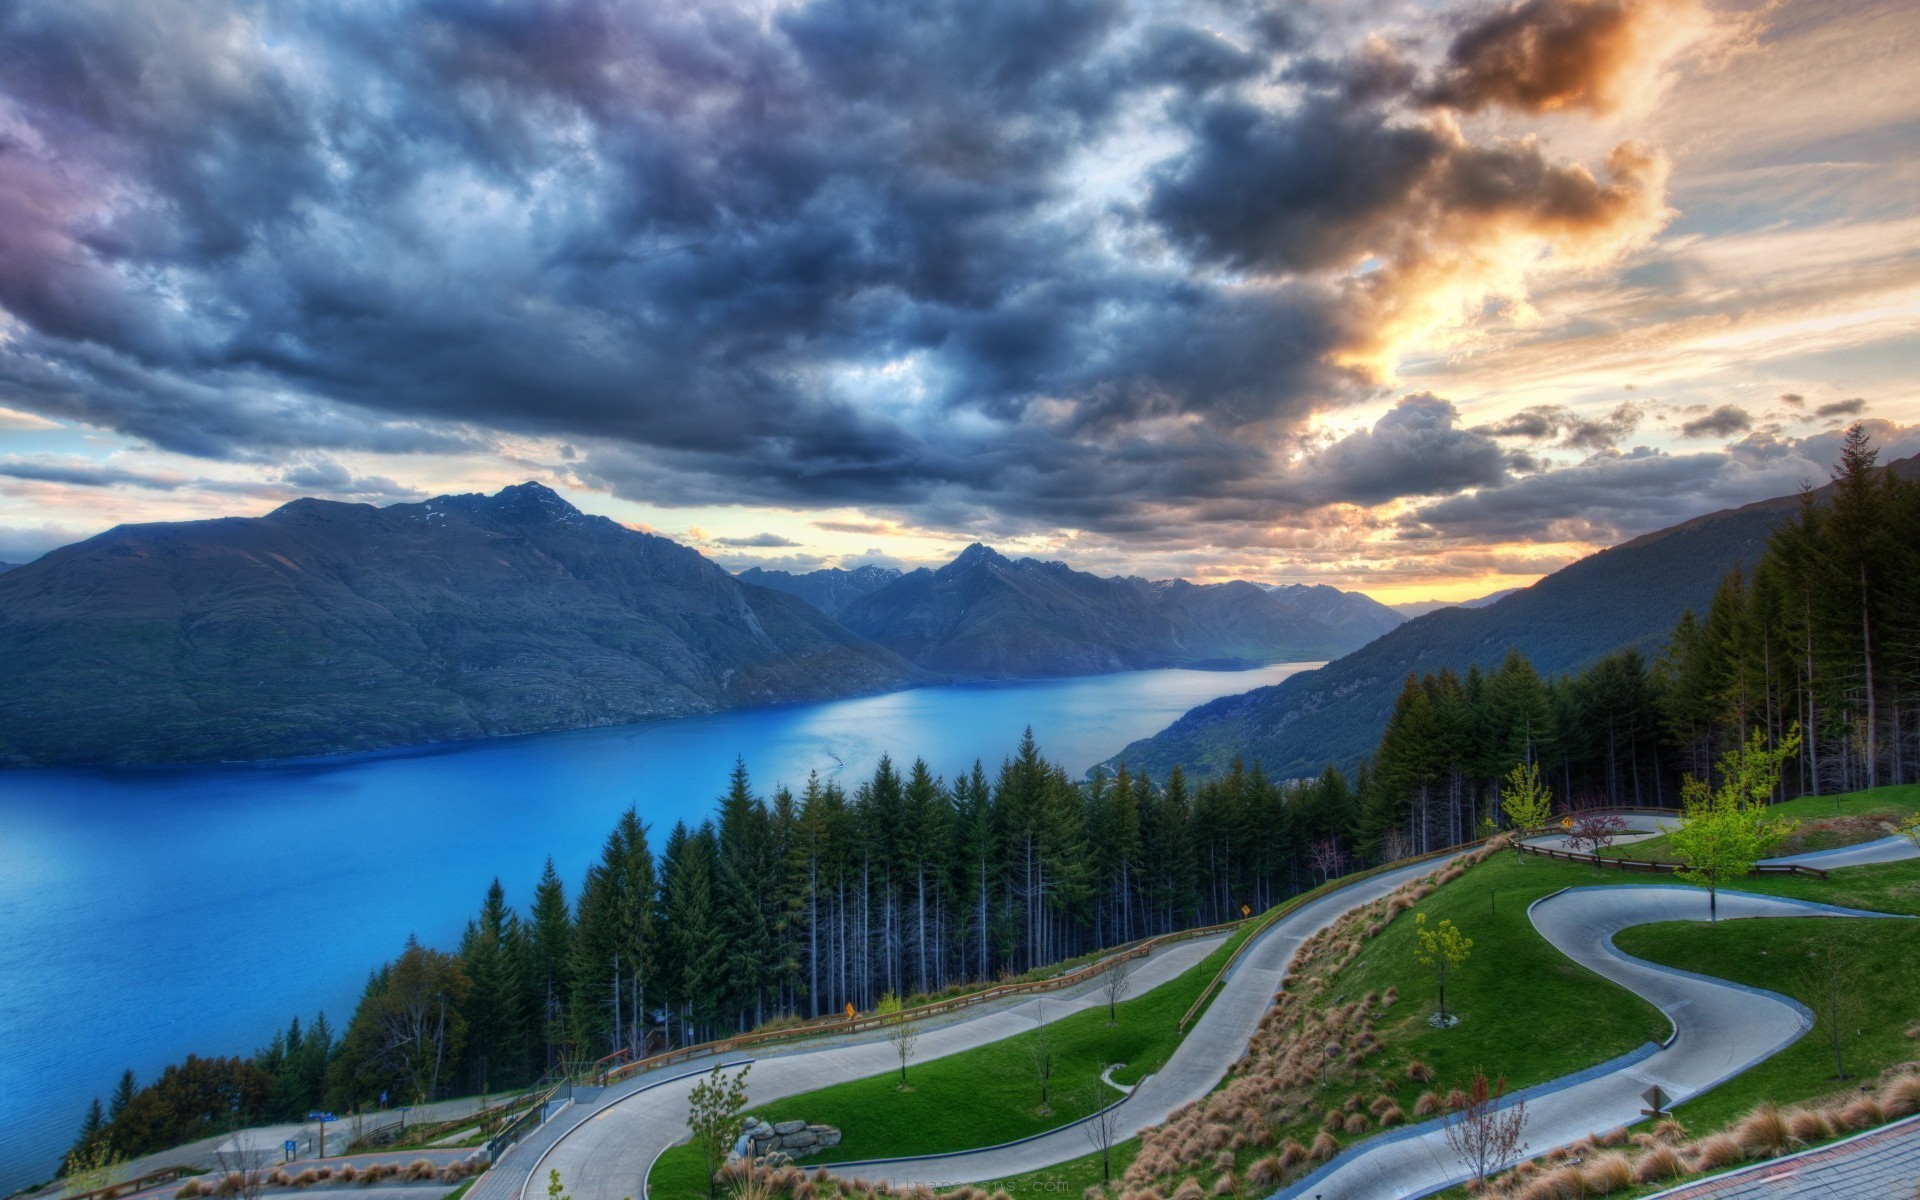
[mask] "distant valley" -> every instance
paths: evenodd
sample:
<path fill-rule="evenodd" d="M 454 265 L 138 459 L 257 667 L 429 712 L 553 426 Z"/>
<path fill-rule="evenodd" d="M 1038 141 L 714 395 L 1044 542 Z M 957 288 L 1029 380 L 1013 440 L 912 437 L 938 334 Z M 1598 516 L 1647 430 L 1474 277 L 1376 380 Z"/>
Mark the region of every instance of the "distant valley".
<path fill-rule="evenodd" d="M 798 575 L 753 569 L 734 577 L 689 547 L 579 511 L 545 486 L 527 482 L 492 495 L 456 495 L 382 508 L 306 498 L 261 517 L 121 526 L 0 574 L 0 652 L 11 666 L 0 681 L 0 763 L 25 764 L 250 760 L 318 755 L 614 724 L 769 704 L 823 700 L 970 678 L 1041 678 L 1168 666 L 1234 667 L 1338 657 L 1400 623 L 1398 615 L 1365 597 L 1332 589 L 1104 578 L 975 546 L 936 571 L 871 566 Z"/>

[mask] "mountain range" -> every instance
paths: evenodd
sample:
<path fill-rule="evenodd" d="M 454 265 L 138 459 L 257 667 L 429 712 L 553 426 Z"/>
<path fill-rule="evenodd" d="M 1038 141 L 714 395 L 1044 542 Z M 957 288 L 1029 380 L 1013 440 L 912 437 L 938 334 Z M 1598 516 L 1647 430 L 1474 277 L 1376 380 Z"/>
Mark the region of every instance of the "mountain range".
<path fill-rule="evenodd" d="M 1343 658 L 1262 689 L 1222 698 L 1193 709 L 1159 734 L 1132 743 L 1110 761 L 1163 776 L 1176 763 L 1195 776 L 1223 772 L 1235 758 L 1260 762 L 1270 776 L 1282 778 L 1314 775 L 1330 763 L 1349 770 L 1376 745 L 1407 675 L 1498 665 L 1509 649 L 1518 649 L 1543 675 L 1572 671 L 1622 647 L 1656 654 L 1685 609 L 1703 611 L 1727 571 L 1754 563 L 1775 527 L 1798 510 L 1799 496 L 1786 496 L 1712 513 L 1593 554 L 1482 608 L 1449 606 L 1414 619 Z M 1920 457 L 1889 465 L 1891 470 L 1910 477 L 1920 473 Z"/>
<path fill-rule="evenodd" d="M 801 598 L 828 615 L 836 615 L 846 604 L 881 588 L 899 578 L 903 572 L 897 568 L 870 564 L 850 569 L 828 568 L 802 574 L 752 567 L 738 573 L 737 578 L 754 585 L 771 588 Z"/>
<path fill-rule="evenodd" d="M 1433 600 L 1397 603 L 1387 606 L 1405 619 L 1411 619 L 1440 609 L 1452 607 L 1467 608 L 1484 608 L 1495 603 L 1518 590 L 1510 588 L 1499 590 L 1483 596 L 1463 601 Z"/>
<path fill-rule="evenodd" d="M 943 567 L 910 572 L 842 606 L 835 615 L 851 630 L 926 668 L 954 675 L 991 678 L 1079 675 L 1170 666 L 1244 666 L 1263 661 L 1327 659 L 1356 648 L 1399 619 L 1368 598 L 1328 588 L 1271 591 L 1248 581 L 1199 585 L 1180 580 L 1151 581 L 1135 577 L 1102 577 L 1032 558 L 1012 559 L 976 542 Z"/>
<path fill-rule="evenodd" d="M 526 483 L 489 496 L 466 494 L 383 508 L 303 498 L 262 517 L 121 526 L 0 574 L 0 760 L 21 763 L 243 759 L 307 755 L 626 722 L 764 703 L 813 700 L 913 686 L 935 678 L 788 594 L 739 581 L 692 549 L 579 511 L 543 485 Z"/>

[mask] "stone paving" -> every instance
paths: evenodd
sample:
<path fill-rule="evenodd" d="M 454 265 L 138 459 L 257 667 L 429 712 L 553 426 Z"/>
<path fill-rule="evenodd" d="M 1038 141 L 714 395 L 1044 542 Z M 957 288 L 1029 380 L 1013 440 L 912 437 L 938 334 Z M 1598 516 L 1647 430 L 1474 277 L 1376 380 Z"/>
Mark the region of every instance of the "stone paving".
<path fill-rule="evenodd" d="M 1662 1192 L 1647 1200 L 1911 1200 L 1920 1195 L 1920 1116 L 1849 1140 Z"/>

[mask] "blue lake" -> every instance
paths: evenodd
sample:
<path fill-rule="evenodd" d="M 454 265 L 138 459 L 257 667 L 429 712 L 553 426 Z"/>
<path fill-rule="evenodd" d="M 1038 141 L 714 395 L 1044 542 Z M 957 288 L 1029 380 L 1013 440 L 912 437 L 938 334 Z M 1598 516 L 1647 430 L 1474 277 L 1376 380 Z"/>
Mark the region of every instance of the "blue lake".
<path fill-rule="evenodd" d="M 450 949 L 496 875 L 522 908 L 549 854 L 573 891 L 618 814 L 631 804 L 654 829 L 656 850 L 673 822 L 709 816 L 737 755 L 746 761 L 758 791 L 803 783 L 809 770 L 861 779 L 883 752 L 951 776 L 981 758 L 992 770 L 1031 724 L 1045 754 L 1078 772 L 1211 698 L 1269 684 L 1317 664 L 1283 664 L 1245 672 L 1157 671 L 1017 684 L 959 685 L 832 702 L 412 751 L 253 766 L 0 773 L 0 1194 L 49 1176 L 95 1094 L 104 1098 L 128 1066 L 145 1082 L 185 1054 L 248 1054 L 297 1013 L 305 1021 L 319 1008 L 342 1031 L 369 969 L 398 953 L 407 935 Z"/>

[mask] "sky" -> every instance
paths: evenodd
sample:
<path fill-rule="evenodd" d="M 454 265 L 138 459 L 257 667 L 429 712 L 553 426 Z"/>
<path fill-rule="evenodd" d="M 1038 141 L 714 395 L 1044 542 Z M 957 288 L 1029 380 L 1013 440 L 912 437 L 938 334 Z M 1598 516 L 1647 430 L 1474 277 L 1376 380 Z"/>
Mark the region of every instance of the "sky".
<path fill-rule="evenodd" d="M 937 564 L 974 540 L 1108 574 L 1335 584 L 1391 601 L 1468 597 L 1528 582 L 1584 554 L 1683 519 L 1823 481 L 1845 425 L 1864 420 L 1888 460 L 1920 451 L 1920 88 L 1920 9 L 1906 2 L 1628 0 L 1201 2 L 1102 0 L 273 0 L 18 0 L 0 5 L 0 561 L 22 561 L 119 523 L 260 514 L 303 494 L 382 505 L 541 479 L 583 508 L 687 542 L 731 568 Z"/>

